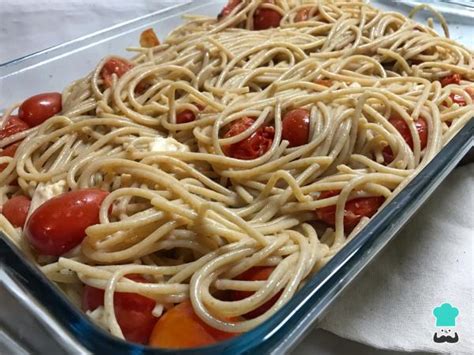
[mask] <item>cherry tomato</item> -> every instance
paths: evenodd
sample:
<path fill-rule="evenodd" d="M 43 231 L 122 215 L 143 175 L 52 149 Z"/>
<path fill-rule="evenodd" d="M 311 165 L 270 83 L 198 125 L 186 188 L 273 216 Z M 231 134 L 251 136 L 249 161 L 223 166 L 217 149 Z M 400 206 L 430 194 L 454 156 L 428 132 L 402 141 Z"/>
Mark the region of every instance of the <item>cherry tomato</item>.
<path fill-rule="evenodd" d="M 248 160 L 256 159 L 266 153 L 270 148 L 272 144 L 274 136 L 274 128 L 270 126 L 261 127 L 249 137 L 239 142 L 223 147 L 223 150 L 226 155 L 237 159 Z M 224 136 L 224 138 L 232 137 L 241 133 L 248 129 L 255 121 L 253 118 L 246 117 L 234 122 L 230 128 Z"/>
<path fill-rule="evenodd" d="M 18 227 L 23 227 L 25 223 L 28 213 L 30 207 L 31 201 L 28 197 L 24 196 L 15 196 L 10 199 L 3 205 L 2 212 L 5 217 L 13 226 Z"/>
<path fill-rule="evenodd" d="M 456 73 L 451 75 L 450 75 L 440 79 L 441 84 L 443 87 L 453 84 L 459 85 L 461 81 L 462 78 L 460 74 Z"/>
<path fill-rule="evenodd" d="M 5 125 L 0 130 L 0 139 L 3 139 L 10 136 L 15 134 L 26 130 L 30 128 L 28 124 L 19 118 L 15 115 L 14 115 L 7 117 Z"/>
<path fill-rule="evenodd" d="M 344 210 L 344 227 L 349 230 L 353 229 L 358 224 L 362 217 L 372 217 L 378 210 L 385 200 L 385 198 L 381 196 L 377 197 L 357 198 L 346 202 Z M 329 225 L 333 226 L 335 225 L 336 205 L 317 209 L 316 212 L 317 218 Z M 341 192 L 339 191 L 323 191 L 318 199 L 323 199 L 336 196 Z"/>
<path fill-rule="evenodd" d="M 466 106 L 467 104 L 466 100 L 464 96 L 453 93 L 450 96 L 452 102 L 457 104 L 460 106 Z M 474 101 L 474 88 L 470 87 L 467 87 L 465 90 L 471 97 Z"/>
<path fill-rule="evenodd" d="M 309 138 L 310 124 L 310 114 L 308 110 L 304 109 L 295 109 L 286 113 L 282 121 L 282 139 L 290 141 L 289 147 L 295 147 L 303 145 L 308 143 Z"/>
<path fill-rule="evenodd" d="M 310 9 L 308 8 L 304 8 L 300 10 L 299 10 L 296 15 L 295 18 L 295 22 L 298 22 L 307 21 L 309 18 Z"/>
<path fill-rule="evenodd" d="M 37 208 L 30 217 L 26 225 L 25 234 L 27 239 L 31 246 L 41 254 L 59 256 L 69 251 L 81 243 L 85 236 L 85 229 L 92 225 L 99 224 L 99 209 L 108 192 L 97 189 L 85 189 L 81 190 L 68 192 L 47 201 Z"/>
<path fill-rule="evenodd" d="M 159 319 L 154 328 L 150 338 L 149 345 L 162 348 L 176 349 L 195 348 L 213 344 L 228 339 L 238 334 L 228 333 L 212 328 L 201 320 L 195 313 L 190 301 L 186 301 L 177 305 L 168 311 Z"/>
<path fill-rule="evenodd" d="M 243 273 L 235 278 L 236 280 L 253 281 L 260 281 L 267 280 L 270 276 L 273 271 L 274 271 L 274 267 L 253 267 Z M 254 310 L 242 316 L 245 318 L 250 319 L 255 318 L 267 312 L 278 300 L 282 292 L 279 292 L 268 301 L 259 307 Z M 255 292 L 247 291 L 231 291 L 231 300 L 236 301 L 241 300 L 252 296 Z"/>
<path fill-rule="evenodd" d="M 62 111 L 62 93 L 52 92 L 50 93 L 44 93 L 33 96 L 24 101 L 19 108 L 18 114 L 20 119 L 22 120 L 31 127 L 38 126 L 51 117 L 52 117 Z"/>
<path fill-rule="evenodd" d="M 228 3 L 227 3 L 219 14 L 217 18 L 220 20 L 230 15 L 230 14 L 241 2 L 241 0 L 229 0 Z"/>
<path fill-rule="evenodd" d="M 3 149 L 0 153 L 0 157 L 4 157 L 6 156 L 10 157 L 14 157 L 16 152 L 18 148 L 21 143 L 21 141 L 9 145 Z M 0 164 L 0 173 L 9 165 L 6 163 L 2 163 L 4 164 Z M 16 181 L 12 183 L 10 184 L 12 185 L 17 186 L 17 181 Z"/>
<path fill-rule="evenodd" d="M 158 319 L 151 313 L 156 305 L 155 300 L 146 297 L 139 294 L 123 292 L 114 292 L 114 308 L 117 321 L 126 339 L 130 341 L 143 344 L 147 343 L 151 333 Z M 82 298 L 82 307 L 84 311 L 88 310 L 92 311 L 104 305 L 104 290 L 85 285 Z M 140 275 L 131 274 L 126 277 L 134 281 L 146 283 L 148 281 Z"/>
<path fill-rule="evenodd" d="M 152 48 L 157 46 L 161 43 L 160 42 L 156 34 L 152 28 L 149 28 L 141 33 L 140 38 L 140 43 L 141 47 L 148 48 Z"/>
<path fill-rule="evenodd" d="M 253 19 L 254 23 L 254 30 L 263 30 L 271 28 L 279 27 L 282 19 L 282 15 L 275 10 L 267 8 L 260 7 L 255 10 Z M 273 1 L 266 1 L 266 3 L 273 3 Z"/>
<path fill-rule="evenodd" d="M 110 58 L 104 65 L 100 73 L 106 87 L 111 87 L 113 83 L 112 77 L 114 73 L 119 78 L 122 76 L 134 66 L 133 63 L 117 58 Z"/>
<path fill-rule="evenodd" d="M 389 121 L 397 130 L 402 136 L 405 141 L 412 150 L 413 148 L 413 139 L 409 127 L 406 122 L 402 118 L 397 116 L 394 116 L 389 119 Z M 428 138 L 428 129 L 426 120 L 422 116 L 419 119 L 415 121 L 415 126 L 420 138 L 420 146 L 422 150 L 426 147 Z M 392 162 L 394 158 L 393 152 L 390 146 L 386 146 L 383 151 L 384 161 L 388 164 Z"/>
<path fill-rule="evenodd" d="M 176 123 L 180 124 L 187 123 L 194 121 L 196 118 L 195 113 L 192 111 L 188 109 L 185 110 L 177 114 L 176 119 Z"/>

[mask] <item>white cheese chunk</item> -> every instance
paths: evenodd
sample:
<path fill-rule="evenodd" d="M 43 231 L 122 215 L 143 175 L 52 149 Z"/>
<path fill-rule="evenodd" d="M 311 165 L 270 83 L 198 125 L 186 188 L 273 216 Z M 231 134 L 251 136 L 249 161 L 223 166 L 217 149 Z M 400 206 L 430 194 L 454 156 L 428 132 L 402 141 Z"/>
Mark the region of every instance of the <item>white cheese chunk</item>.
<path fill-rule="evenodd" d="M 55 183 L 39 183 L 32 197 L 31 205 L 30 206 L 29 215 L 35 211 L 38 207 L 48 200 L 61 194 L 66 192 L 66 180 L 60 180 Z"/>
<path fill-rule="evenodd" d="M 189 152 L 189 147 L 179 142 L 173 138 L 169 137 L 165 138 L 166 137 L 156 137 L 149 143 L 149 150 L 152 152 Z"/>

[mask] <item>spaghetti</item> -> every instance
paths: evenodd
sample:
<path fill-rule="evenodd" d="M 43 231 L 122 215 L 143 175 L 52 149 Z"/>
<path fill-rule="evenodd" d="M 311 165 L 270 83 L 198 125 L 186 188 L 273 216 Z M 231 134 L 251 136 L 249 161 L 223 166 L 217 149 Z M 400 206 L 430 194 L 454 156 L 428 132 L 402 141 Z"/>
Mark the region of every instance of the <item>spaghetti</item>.
<path fill-rule="evenodd" d="M 316 272 L 368 223 L 369 219 L 416 175 L 471 118 L 474 108 L 474 52 L 397 13 L 379 11 L 363 1 L 230 1 L 217 19 L 199 16 L 190 17 L 161 44 L 153 33 L 147 30 L 133 60 L 114 56 L 103 59 L 91 74 L 71 84 L 62 94 L 60 106 L 50 116 L 21 127 L 11 118 L 18 105 L 5 111 L 0 144 L 0 185 L 4 216 L 0 215 L 0 228 L 77 304 L 84 308 L 96 322 L 117 337 L 147 343 L 158 346 L 180 347 L 204 345 L 254 328 L 282 307 L 311 275 Z M 186 306 L 211 339 L 185 343 L 165 338 L 175 310 L 184 312 Z M 127 322 L 124 295 L 134 295 L 147 315 L 143 334 L 134 334 Z M 57 235 L 42 234 L 46 216 L 55 214 L 68 223 Z M 22 205 L 25 216 L 19 223 L 10 214 L 9 202 L 21 196 L 29 205 Z M 66 230 L 84 223 L 77 238 Z M 76 211 L 77 221 L 54 204 Z M 29 110 L 25 103 L 20 106 L 19 119 Z M 76 210 L 73 192 L 82 205 Z"/>

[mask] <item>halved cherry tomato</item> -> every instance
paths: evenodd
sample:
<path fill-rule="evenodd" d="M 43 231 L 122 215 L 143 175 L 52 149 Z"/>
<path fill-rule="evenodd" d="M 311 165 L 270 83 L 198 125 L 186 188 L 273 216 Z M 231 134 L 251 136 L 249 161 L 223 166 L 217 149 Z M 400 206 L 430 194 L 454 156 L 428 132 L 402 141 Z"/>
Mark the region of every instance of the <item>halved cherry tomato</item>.
<path fill-rule="evenodd" d="M 443 87 L 453 84 L 459 85 L 461 81 L 462 78 L 460 74 L 456 73 L 455 74 L 449 75 L 440 79 L 440 81 Z"/>
<path fill-rule="evenodd" d="M 286 113 L 282 121 L 282 139 L 290 141 L 289 147 L 295 147 L 303 145 L 308 143 L 310 130 L 310 114 L 308 110 L 299 108 L 292 110 Z"/>
<path fill-rule="evenodd" d="M 299 22 L 306 21 L 309 19 L 310 8 L 304 8 L 300 10 L 299 10 L 296 15 L 295 18 L 295 22 Z"/>
<path fill-rule="evenodd" d="M 219 20 L 220 20 L 226 17 L 240 4 L 242 0 L 229 0 L 217 17 L 218 19 Z"/>
<path fill-rule="evenodd" d="M 32 214 L 28 220 L 25 231 L 25 235 L 31 246 L 41 254 L 59 256 L 69 251 L 81 243 L 85 236 L 85 229 L 92 225 L 99 224 L 99 209 L 108 192 L 93 188 L 68 192 L 47 201 L 37 208 Z"/>
<path fill-rule="evenodd" d="M 149 28 L 141 33 L 140 38 L 140 43 L 141 47 L 148 48 L 152 48 L 157 46 L 161 43 L 160 42 L 156 34 L 152 28 Z"/>
<path fill-rule="evenodd" d="M 120 292 L 114 292 L 114 308 L 117 321 L 124 335 L 125 339 L 137 343 L 146 344 L 155 325 L 158 319 L 151 313 L 156 305 L 155 300 L 149 298 L 136 293 Z M 104 305 L 104 290 L 85 285 L 82 298 L 82 307 L 84 311 L 88 310 L 92 311 Z M 146 283 L 148 281 L 140 275 L 132 274 L 125 276 L 133 281 Z"/>
<path fill-rule="evenodd" d="M 180 349 L 200 347 L 213 344 L 233 337 L 239 334 L 228 333 L 212 328 L 201 320 L 195 313 L 190 301 L 186 301 L 177 305 L 168 311 L 159 319 L 154 328 L 150 338 L 149 345 L 156 347 L 174 349 Z"/>
<path fill-rule="evenodd" d="M 55 92 L 45 93 L 33 96 L 24 101 L 19 108 L 18 117 L 31 127 L 38 126 L 51 117 L 52 117 L 62 111 L 62 97 L 61 93 Z"/>
<path fill-rule="evenodd" d="M 21 143 L 21 141 L 9 145 L 2 150 L 2 152 L 0 152 L 0 157 L 8 156 L 9 157 L 14 157 L 16 152 L 18 148 Z M 0 173 L 9 165 L 6 163 L 2 163 L 4 164 L 0 164 Z M 15 182 L 10 185 L 16 185 L 17 183 L 17 181 L 15 181 Z"/>
<path fill-rule="evenodd" d="M 264 8 L 260 6 L 260 7 L 256 9 L 253 19 L 254 23 L 254 30 L 263 30 L 271 28 L 279 27 L 282 19 L 282 15 L 278 11 L 268 8 Z M 264 3 L 274 4 L 273 0 L 269 0 Z"/>
<path fill-rule="evenodd" d="M 100 73 L 106 87 L 111 87 L 113 83 L 112 77 L 114 73 L 119 78 L 122 76 L 134 66 L 133 63 L 117 58 L 110 58 L 104 65 Z"/>
<path fill-rule="evenodd" d="M 362 217 L 372 217 L 378 210 L 385 200 L 385 198 L 381 196 L 377 197 L 373 197 L 357 198 L 346 202 L 344 210 L 344 227 L 349 230 L 353 229 L 358 224 Z M 317 209 L 316 214 L 317 218 L 329 225 L 333 226 L 335 225 L 336 205 Z M 341 192 L 339 191 L 325 191 L 320 194 L 319 199 L 323 199 L 336 196 Z"/>
<path fill-rule="evenodd" d="M 223 147 L 223 150 L 226 155 L 237 159 L 248 160 L 256 159 L 266 153 L 270 148 L 272 144 L 274 136 L 274 128 L 270 126 L 261 127 L 249 137 L 239 142 Z M 248 129 L 255 121 L 253 118 L 246 117 L 234 122 L 227 133 L 225 133 L 224 138 L 232 137 L 241 133 Z"/>
<path fill-rule="evenodd" d="M 31 201 L 28 197 L 24 196 L 15 196 L 10 199 L 3 205 L 2 212 L 6 218 L 13 226 L 18 227 L 23 227 L 25 223 L 28 213 L 30 207 Z"/>
<path fill-rule="evenodd" d="M 273 267 L 260 267 L 256 266 L 258 267 L 253 267 L 241 274 L 235 278 L 236 280 L 251 281 L 263 281 L 268 279 L 275 268 Z M 244 318 L 251 319 L 255 318 L 267 312 L 278 300 L 282 293 L 281 291 L 274 296 L 268 301 L 259 307 L 254 310 L 243 315 Z M 235 301 L 241 300 L 252 296 L 255 292 L 243 291 L 231 291 L 231 299 Z"/>
<path fill-rule="evenodd" d="M 2 139 L 23 131 L 24 131 L 30 128 L 29 125 L 17 116 L 15 115 L 10 115 L 6 120 L 6 124 L 0 130 L 0 139 Z"/>
<path fill-rule="evenodd" d="M 396 116 L 394 116 L 389 119 L 389 121 L 399 132 L 402 136 L 405 141 L 412 150 L 413 148 L 413 139 L 409 127 L 403 118 Z M 428 138 L 428 129 L 426 120 L 422 116 L 419 119 L 415 121 L 415 126 L 420 138 L 420 146 L 422 150 L 426 147 Z M 388 164 L 392 162 L 394 158 L 392 150 L 390 146 L 384 147 L 383 154 L 385 163 Z"/>

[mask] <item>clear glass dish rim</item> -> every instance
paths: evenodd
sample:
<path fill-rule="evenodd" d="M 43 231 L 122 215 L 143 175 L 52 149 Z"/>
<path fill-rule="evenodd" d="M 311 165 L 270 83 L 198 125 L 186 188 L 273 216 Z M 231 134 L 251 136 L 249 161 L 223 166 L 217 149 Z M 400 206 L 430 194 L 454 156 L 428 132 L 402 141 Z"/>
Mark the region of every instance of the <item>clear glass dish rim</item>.
<path fill-rule="evenodd" d="M 331 259 L 318 273 L 311 277 L 303 288 L 281 309 L 269 319 L 254 329 L 231 340 L 203 348 L 182 350 L 178 353 L 189 354 L 244 353 L 248 352 L 269 353 L 278 353 L 286 351 L 297 343 L 336 297 L 389 242 L 473 145 L 474 137 L 474 120 L 471 120 L 406 187 L 379 213 L 375 216 L 363 230 Z M 79 343 L 90 351 L 113 351 L 117 353 L 154 354 L 176 353 L 176 350 L 158 349 L 125 342 L 115 338 L 92 323 L 85 315 L 69 302 L 49 280 L 34 266 L 25 259 L 0 231 L 0 267 L 31 297 L 49 312 L 53 320 Z M 171 15 L 191 5 L 195 5 L 193 9 L 214 3 L 209 1 L 189 0 L 179 4 L 85 36 L 5 63 L 0 64 L 0 78 L 7 76 L 69 53 L 92 43 L 97 39 L 110 37 L 115 33 L 122 33 L 127 30 L 142 27 L 157 20 L 157 16 Z"/>

